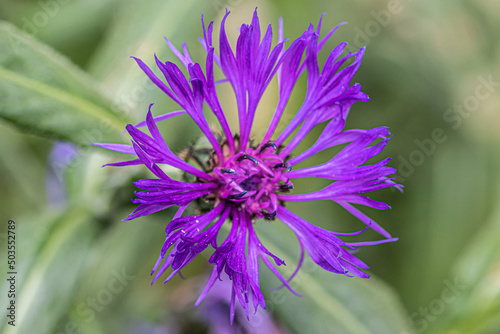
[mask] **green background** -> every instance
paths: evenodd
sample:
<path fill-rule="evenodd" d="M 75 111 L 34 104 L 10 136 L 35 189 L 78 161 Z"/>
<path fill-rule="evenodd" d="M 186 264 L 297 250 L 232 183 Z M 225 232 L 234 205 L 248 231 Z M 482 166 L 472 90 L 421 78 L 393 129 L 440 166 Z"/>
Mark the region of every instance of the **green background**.
<path fill-rule="evenodd" d="M 174 214 L 169 210 L 129 222 L 120 222 L 132 210 L 133 180 L 149 175 L 141 168 L 100 168 L 102 164 L 123 158 L 87 145 L 92 141 L 119 141 L 124 124 L 143 120 L 149 104 L 155 102 L 154 114 L 178 109 L 152 84 L 128 56 L 137 56 L 152 66 L 155 52 L 162 60 L 174 59 L 162 37 L 166 36 L 178 47 L 186 40 L 193 59 L 203 62 L 203 52 L 196 39 L 201 35 L 200 15 L 205 12 L 206 21 L 215 20 L 215 37 L 226 6 L 232 11 L 227 23 L 230 41 L 236 41 L 239 23 L 248 23 L 257 5 L 262 27 L 270 21 L 277 28 L 278 18 L 283 17 L 286 37 L 295 39 L 324 12 L 323 34 L 338 23 L 348 21 L 327 44 L 319 60 L 325 61 L 329 49 L 346 40 L 351 51 L 367 46 L 364 62 L 355 77 L 372 100 L 352 106 L 347 128 L 389 127 L 394 137 L 381 155 L 392 157 L 391 165 L 399 170 L 395 178 L 405 186 L 404 194 L 386 189 L 371 196 L 391 204 L 391 211 L 363 210 L 400 241 L 364 249 L 357 255 L 371 267 L 369 280 L 336 276 L 317 269 L 309 263 L 297 278 L 296 289 L 305 297 L 299 298 L 287 292 L 270 292 L 279 283 L 262 269 L 263 284 L 273 319 L 289 333 L 500 333 L 500 183 L 500 113 L 500 2 L 492 0 L 314 1 L 203 1 L 61 0 L 37 1 L 1 0 L 0 11 L 0 67 L 0 150 L 1 270 L 6 273 L 7 220 L 16 220 L 17 264 L 17 327 L 7 326 L 3 310 L 0 325 L 1 333 L 151 333 L 176 326 L 187 333 L 204 333 L 204 325 L 192 326 L 202 309 L 194 310 L 193 303 L 206 278 L 208 253 L 193 262 L 184 272 L 188 279 L 150 286 L 150 271 L 162 247 L 165 226 Z M 330 202 L 289 205 L 294 211 L 318 225 L 337 231 L 359 231 L 363 224 Z M 259 234 L 289 265 L 283 272 L 290 275 L 299 256 L 295 237 L 277 222 L 257 222 Z M 184 116 L 160 125 L 167 142 L 177 151 L 199 136 L 199 130 Z M 48 160 L 55 140 L 72 140 L 80 147 L 67 170 Z M 254 136 L 262 136 L 278 94 L 275 86 L 264 95 L 255 124 Z M 299 106 L 306 86 L 303 80 L 298 83 L 284 119 Z M 56 175 L 56 188 L 65 190 L 57 201 L 47 195 L 48 177 Z M 234 108 L 229 86 L 221 86 L 221 97 L 227 101 L 226 113 Z M 111 298 L 89 312 L 88 301 L 105 295 Z M 2 280 L 0 293 L 1 309 L 7 307 L 7 282 Z M 134 278 L 122 281 L 122 289 L 110 287 L 122 273 Z M 321 184 L 297 182 L 296 189 L 312 190 Z M 362 241 L 378 237 L 369 230 L 357 239 Z M 319 163 L 335 152 L 332 148 L 317 157 Z"/>

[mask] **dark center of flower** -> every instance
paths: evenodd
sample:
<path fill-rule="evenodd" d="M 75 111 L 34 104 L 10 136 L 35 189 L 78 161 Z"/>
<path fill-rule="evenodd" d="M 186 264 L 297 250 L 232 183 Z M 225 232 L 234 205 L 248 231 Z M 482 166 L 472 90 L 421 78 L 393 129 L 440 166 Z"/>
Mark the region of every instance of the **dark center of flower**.
<path fill-rule="evenodd" d="M 216 195 L 216 200 L 225 200 L 240 204 L 243 207 L 251 214 L 259 218 L 274 219 L 278 204 L 276 192 L 285 192 L 293 189 L 293 185 L 287 177 L 286 172 L 291 170 L 291 165 L 286 162 L 277 155 L 277 148 L 274 143 L 270 142 L 261 147 L 260 149 L 250 148 L 233 156 L 228 158 L 224 163 L 217 165 L 213 168 L 213 174 L 219 182 L 220 186 Z"/>

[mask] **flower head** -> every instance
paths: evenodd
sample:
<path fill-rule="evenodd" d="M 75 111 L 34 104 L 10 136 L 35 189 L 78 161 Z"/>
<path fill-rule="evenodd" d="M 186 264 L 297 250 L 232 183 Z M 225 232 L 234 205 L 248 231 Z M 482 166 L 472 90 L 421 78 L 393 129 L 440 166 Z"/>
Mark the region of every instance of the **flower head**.
<path fill-rule="evenodd" d="M 137 181 L 135 185 L 141 189 L 133 200 L 139 206 L 125 220 L 133 219 L 175 206 L 180 208 L 166 228 L 166 239 L 157 262 L 152 271 L 155 282 L 169 267 L 172 271 L 166 282 L 174 276 L 201 252 L 210 246 L 214 251 L 209 261 L 214 267 L 206 287 L 196 304 L 201 301 L 224 271 L 232 282 L 231 315 L 233 319 L 236 300 L 249 312 L 249 305 L 265 307 L 265 301 L 259 286 L 259 261 L 263 263 L 292 291 L 289 282 L 301 266 L 305 250 L 316 263 L 326 270 L 347 276 L 370 277 L 361 270 L 369 268 L 351 253 L 351 249 L 395 240 L 384 229 L 352 205 L 357 204 L 379 209 L 388 209 L 389 205 L 367 198 L 364 193 L 389 187 L 400 187 L 388 176 L 395 173 L 394 169 L 386 166 L 390 158 L 370 165 L 367 161 L 381 152 L 391 137 L 386 127 L 363 130 L 343 130 L 352 103 L 369 101 L 359 84 L 350 84 L 361 63 L 364 49 L 343 56 L 347 43 L 342 43 L 332 50 L 321 69 L 316 57 L 338 26 L 320 39 L 321 19 L 316 30 L 312 25 L 286 48 L 281 21 L 277 44 L 272 48 L 272 29 L 270 24 L 262 37 L 256 10 L 250 25 L 241 25 L 235 53 L 230 46 L 225 31 L 226 12 L 221 24 L 218 53 L 212 43 L 213 21 L 206 27 L 203 22 L 203 37 L 200 41 L 206 52 L 205 72 L 200 64 L 192 60 L 184 43 L 182 53 L 167 40 L 168 45 L 186 69 L 187 75 L 174 63 L 161 61 L 155 57 L 157 66 L 166 80 L 161 79 L 140 59 L 135 59 L 142 70 L 166 95 L 180 106 L 181 110 L 153 117 L 150 109 L 144 122 L 126 127 L 132 139 L 132 145 L 114 144 L 95 144 L 105 148 L 134 156 L 132 160 L 108 164 L 112 166 L 145 165 L 156 177 Z M 285 208 L 285 202 L 330 200 L 338 204 L 386 238 L 378 241 L 359 243 L 346 243 L 340 237 L 362 233 L 339 233 L 319 228 Z M 253 225 L 261 218 L 269 220 L 279 219 L 297 235 L 302 254 L 296 271 L 288 280 L 276 268 L 285 262 L 273 254 L 259 241 Z M 201 130 L 210 144 L 209 149 L 192 147 L 179 155 L 173 153 L 158 130 L 155 123 L 187 113 Z M 269 125 L 263 137 L 251 140 L 252 126 L 260 99 L 274 77 L 278 78 L 279 98 Z M 302 105 L 281 133 L 275 133 L 296 82 L 303 75 L 307 75 L 307 91 Z M 229 83 L 234 89 L 239 119 L 238 130 L 231 129 L 218 97 L 216 85 Z M 293 185 L 294 180 L 306 177 L 323 178 L 333 182 L 325 188 L 311 193 L 297 192 Z M 346 145 L 325 164 L 301 168 L 301 163 L 321 151 L 337 145 Z M 295 152 L 298 144 L 320 123 L 326 123 L 323 133 L 311 147 L 301 152 Z M 204 115 L 204 104 L 219 120 L 221 135 L 211 129 Z M 164 164 L 184 172 L 184 179 L 174 179 L 162 170 Z M 184 216 L 184 210 L 192 203 L 199 204 L 199 216 Z M 229 235 L 220 244 L 216 240 L 224 223 L 230 226 Z M 220 68 L 224 79 L 215 81 L 215 66 Z M 138 129 L 145 126 L 149 129 L 149 134 Z"/>

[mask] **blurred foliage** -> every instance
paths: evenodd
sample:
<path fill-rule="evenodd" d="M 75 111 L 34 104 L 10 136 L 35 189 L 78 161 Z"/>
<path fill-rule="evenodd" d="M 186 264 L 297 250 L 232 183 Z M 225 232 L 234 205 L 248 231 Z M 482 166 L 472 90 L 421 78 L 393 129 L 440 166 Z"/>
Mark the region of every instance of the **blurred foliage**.
<path fill-rule="evenodd" d="M 141 168 L 99 168 L 102 164 L 119 158 L 88 147 L 89 141 L 121 140 L 118 135 L 126 122 L 143 120 L 148 105 L 153 102 L 155 115 L 177 108 L 150 82 L 128 56 L 137 56 L 152 65 L 154 52 L 163 60 L 174 58 L 162 40 L 165 35 L 178 47 L 185 40 L 194 59 L 202 60 L 203 51 L 195 39 L 201 35 L 200 15 L 219 24 L 227 6 L 232 12 L 228 20 L 228 33 L 234 42 L 240 22 L 248 22 L 256 5 L 263 25 L 269 21 L 277 27 L 278 17 L 283 17 L 286 37 L 296 38 L 324 12 L 323 32 L 343 21 L 348 21 L 327 44 L 326 49 L 346 40 L 352 52 L 367 44 L 365 59 L 355 79 L 371 97 L 371 102 L 353 105 L 347 125 L 350 129 L 388 125 L 394 136 L 383 154 L 393 157 L 392 165 L 398 168 L 397 180 L 406 185 L 404 194 L 387 190 L 372 196 L 389 203 L 394 209 L 384 212 L 369 211 L 369 215 L 401 240 L 395 243 L 368 248 L 358 254 L 376 277 L 365 281 L 330 275 L 307 265 L 296 280 L 301 299 L 283 291 L 270 291 L 279 283 L 262 276 L 275 319 L 291 333 L 463 333 L 492 334 L 500 332 L 500 217 L 498 205 L 500 201 L 500 97 L 498 90 L 500 78 L 500 2 L 492 0 L 428 1 L 334 1 L 152 0 L 140 2 L 129 0 L 2 0 L 0 8 L 0 70 L 0 116 L 5 120 L 0 123 L 1 250 L 1 271 L 5 272 L 5 225 L 12 218 L 18 225 L 18 328 L 7 327 L 4 315 L 0 323 L 1 333 L 152 333 L 173 325 L 178 312 L 193 312 L 192 303 L 181 306 L 171 301 L 192 300 L 193 279 L 204 281 L 208 267 L 203 256 L 193 262 L 184 275 L 191 279 L 150 286 L 149 273 L 163 243 L 164 228 L 174 213 L 169 210 L 130 222 L 120 222 L 135 207 L 129 202 L 134 189 L 131 182 L 148 174 Z M 344 232 L 360 229 L 362 224 L 332 203 L 296 204 L 289 206 L 304 217 L 324 227 Z M 289 264 L 284 273 L 290 274 L 298 257 L 298 247 L 292 235 L 276 224 L 258 225 L 262 236 Z M 187 117 L 178 117 L 160 126 L 171 147 L 178 150 L 200 133 Z M 73 141 L 79 145 L 75 155 L 58 165 L 49 159 L 54 142 L 46 137 Z M 49 173 L 57 175 L 55 186 L 62 189 L 68 200 L 59 203 L 47 190 Z M 301 101 L 306 83 L 301 81 L 284 117 L 289 117 Z M 108 299 L 91 309 L 88 304 L 106 295 L 118 276 L 122 279 Z M 276 104 L 276 91 L 273 87 L 263 98 L 263 106 Z M 98 134 L 92 131 L 106 118 L 115 124 Z M 234 104 L 230 90 L 220 87 L 229 111 Z M 268 124 L 265 116 L 256 120 L 256 135 Z M 6 280 L 2 280 L 0 306 L 5 309 Z M 368 230 L 359 240 L 372 237 Z M 317 158 L 325 160 L 331 150 Z M 301 187 L 322 186 L 305 183 Z M 320 128 L 309 139 L 319 135 Z"/>

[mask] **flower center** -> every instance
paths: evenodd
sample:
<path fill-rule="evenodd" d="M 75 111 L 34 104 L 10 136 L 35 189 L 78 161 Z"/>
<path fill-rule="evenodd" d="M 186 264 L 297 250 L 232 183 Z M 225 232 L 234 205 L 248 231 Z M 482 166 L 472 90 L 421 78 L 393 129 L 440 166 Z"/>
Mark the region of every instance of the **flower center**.
<path fill-rule="evenodd" d="M 220 200 L 225 200 L 238 203 L 250 213 L 260 218 L 271 220 L 275 217 L 278 204 L 276 192 L 286 192 L 293 189 L 293 185 L 287 177 L 285 173 L 291 170 L 291 165 L 284 161 L 276 154 L 277 148 L 274 143 L 270 142 L 262 146 L 259 150 L 250 148 L 231 157 L 225 161 L 222 165 L 214 167 L 213 173 L 217 178 L 220 184 L 216 197 Z"/>

